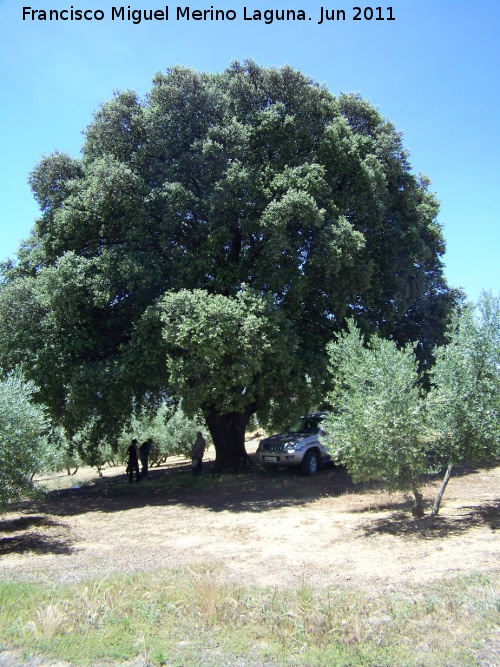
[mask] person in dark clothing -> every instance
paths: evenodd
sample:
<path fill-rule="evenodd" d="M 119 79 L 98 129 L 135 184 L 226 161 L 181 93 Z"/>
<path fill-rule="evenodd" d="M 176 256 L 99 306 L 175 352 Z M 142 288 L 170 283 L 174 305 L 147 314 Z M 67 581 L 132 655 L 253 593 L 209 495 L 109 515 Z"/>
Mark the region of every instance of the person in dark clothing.
<path fill-rule="evenodd" d="M 135 470 L 136 476 L 136 482 L 140 482 L 140 477 L 138 456 L 137 439 L 134 438 L 131 444 L 127 450 L 128 457 L 127 472 L 129 476 L 129 482 L 132 483 L 133 481 L 133 474 Z"/>
<path fill-rule="evenodd" d="M 144 442 L 142 443 L 139 449 L 139 456 L 141 464 L 141 477 L 149 479 L 148 459 L 151 451 L 153 439 L 149 438 Z"/>
<path fill-rule="evenodd" d="M 204 454 L 206 446 L 206 442 L 203 437 L 201 432 L 197 432 L 197 437 L 192 447 L 191 455 L 192 459 L 192 471 L 193 475 L 202 475 L 203 466 L 202 461 Z"/>

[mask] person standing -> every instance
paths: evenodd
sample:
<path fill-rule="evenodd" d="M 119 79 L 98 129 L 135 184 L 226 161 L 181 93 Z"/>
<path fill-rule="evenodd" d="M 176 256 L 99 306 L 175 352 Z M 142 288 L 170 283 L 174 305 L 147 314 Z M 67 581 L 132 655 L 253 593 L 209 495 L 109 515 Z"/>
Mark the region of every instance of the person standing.
<path fill-rule="evenodd" d="M 149 479 L 149 475 L 148 460 L 151 450 L 152 446 L 152 438 L 149 438 L 141 444 L 139 451 L 139 456 L 141 464 L 141 477 Z"/>
<path fill-rule="evenodd" d="M 129 483 L 133 483 L 133 474 L 135 470 L 136 476 L 136 482 L 140 481 L 139 465 L 138 456 L 137 439 L 133 438 L 131 445 L 127 448 L 128 459 L 127 470 L 129 477 Z"/>
<path fill-rule="evenodd" d="M 198 430 L 196 439 L 192 447 L 191 455 L 192 459 L 192 471 L 193 475 L 202 475 L 202 462 L 206 446 L 206 442 L 202 435 Z"/>

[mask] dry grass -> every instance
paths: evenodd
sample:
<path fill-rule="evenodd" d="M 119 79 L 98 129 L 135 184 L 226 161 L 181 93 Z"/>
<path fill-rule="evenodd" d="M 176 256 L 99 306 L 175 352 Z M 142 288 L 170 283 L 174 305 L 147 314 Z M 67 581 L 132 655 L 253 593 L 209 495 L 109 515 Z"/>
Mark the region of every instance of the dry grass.
<path fill-rule="evenodd" d="M 37 640 L 42 637 L 50 639 L 57 635 L 68 631 L 71 626 L 69 624 L 69 619 L 63 608 L 61 603 L 47 605 L 37 609 L 34 620 L 27 622 L 25 627 L 27 631 L 32 632 L 34 636 Z"/>

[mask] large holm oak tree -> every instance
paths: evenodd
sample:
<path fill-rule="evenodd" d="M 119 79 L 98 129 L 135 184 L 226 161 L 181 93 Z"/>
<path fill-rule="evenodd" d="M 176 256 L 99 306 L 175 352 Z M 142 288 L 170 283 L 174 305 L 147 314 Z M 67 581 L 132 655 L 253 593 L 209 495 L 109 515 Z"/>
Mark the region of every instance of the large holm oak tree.
<path fill-rule="evenodd" d="M 244 454 L 244 430 L 252 413 L 266 419 L 303 409 L 323 396 L 328 375 L 326 344 L 351 316 L 366 333 L 374 330 L 403 344 L 419 339 L 421 361 L 441 338 L 455 294 L 447 286 L 442 273 L 443 236 L 436 219 L 438 206 L 425 178 L 413 175 L 399 133 L 373 106 L 355 94 L 337 97 L 293 68 L 267 69 L 250 62 L 235 63 L 222 73 L 199 73 L 179 66 L 155 76 L 150 93 L 142 100 L 129 91 L 119 93 L 97 111 L 86 131 L 81 160 L 58 152 L 42 159 L 31 174 L 31 187 L 42 211 L 31 236 L 20 249 L 16 261 L 5 263 L 0 298 L 0 362 L 5 371 L 17 365 L 41 387 L 40 397 L 71 434 L 90 420 L 95 426 L 95 438 L 111 438 L 135 406 L 167 395 L 182 398 L 185 410 L 202 410 L 215 443 L 217 469 L 234 468 Z"/>

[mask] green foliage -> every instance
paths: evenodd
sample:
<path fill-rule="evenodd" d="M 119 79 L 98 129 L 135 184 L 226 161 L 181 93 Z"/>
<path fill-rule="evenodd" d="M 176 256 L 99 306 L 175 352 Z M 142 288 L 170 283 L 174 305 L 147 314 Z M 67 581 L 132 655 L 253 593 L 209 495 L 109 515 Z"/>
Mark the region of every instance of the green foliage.
<path fill-rule="evenodd" d="M 423 395 L 414 352 L 410 346 L 398 349 L 394 342 L 371 337 L 367 345 L 352 321 L 347 331 L 328 347 L 335 386 L 329 397 L 335 409 L 328 421 L 328 445 L 339 462 L 344 463 L 355 480 L 380 479 L 390 488 L 413 491 L 416 499 L 416 513 L 422 514 L 419 477 L 427 470 L 430 457 L 434 466 L 448 468 L 431 514 L 436 515 L 453 466 L 466 462 L 481 462 L 500 453 L 500 299 L 484 293 L 476 306 L 469 305 L 455 311 L 448 333 L 448 343 L 435 349 L 436 363 L 430 374 L 432 385 L 429 394 Z"/>
<path fill-rule="evenodd" d="M 253 411 L 275 423 L 283 412 L 299 412 L 323 395 L 328 384 L 326 342 L 344 326 L 345 317 L 353 316 L 364 332 L 378 332 L 403 344 L 418 337 L 420 360 L 428 360 L 432 346 L 442 340 L 447 315 L 457 296 L 444 282 L 441 260 L 445 245 L 437 219 L 438 204 L 425 179 L 412 174 L 399 132 L 367 102 L 354 95 L 335 96 L 291 67 L 263 68 L 251 62 L 234 63 L 222 73 L 211 74 L 175 67 L 155 76 L 151 90 L 142 101 L 131 91 L 120 92 L 97 111 L 86 132 L 81 161 L 59 153 L 43 157 L 29 179 L 41 211 L 30 239 L 20 250 L 17 261 L 4 264 L 0 299 L 0 368 L 10 370 L 17 366 L 41 388 L 40 398 L 72 439 L 82 429 L 88 430 L 85 458 L 98 461 L 100 441 L 115 447 L 124 424 L 136 407 L 171 395 L 173 386 L 189 412 L 202 408 L 220 452 L 222 440 L 241 443 L 241 432 Z M 196 308 L 183 327 L 173 326 L 169 313 L 181 310 L 180 298 Z M 204 372 L 200 382 L 192 382 L 195 364 Z M 221 319 L 218 323 L 208 309 L 218 307 L 220 297 Z M 240 313 L 243 305 L 251 310 L 246 318 Z M 207 360 L 199 351 L 207 346 Z"/>
<path fill-rule="evenodd" d="M 455 311 L 449 330 L 450 343 L 436 350 L 436 362 L 431 374 L 432 389 L 429 397 L 433 426 L 439 436 L 435 446 L 435 453 L 443 463 L 456 465 L 465 461 L 479 461 L 500 453 L 500 297 L 495 298 L 490 294 L 483 293 L 477 305 L 469 305 L 460 311 Z"/>
<path fill-rule="evenodd" d="M 293 379 L 301 380 L 296 363 L 297 344 L 288 322 L 272 305 L 270 301 L 244 286 L 236 296 L 211 295 L 205 291 L 182 291 L 167 295 L 160 301 L 159 306 L 167 352 L 167 364 L 171 386 L 177 395 L 183 397 L 183 407 L 193 415 L 199 407 L 204 411 L 214 408 L 221 413 L 253 413 L 261 407 L 267 407 L 272 398 L 279 400 L 283 394 L 300 390 Z"/>
<path fill-rule="evenodd" d="M 20 375 L 10 375 L 0 383 L 0 508 L 8 502 L 30 494 L 33 488 L 32 479 L 35 474 L 44 472 L 53 467 L 53 452 L 48 438 L 49 422 L 42 407 L 33 403 L 32 399 L 36 389 L 32 382 L 25 382 Z"/>
<path fill-rule="evenodd" d="M 69 440 L 64 429 L 60 426 L 52 426 L 49 437 L 53 448 L 53 462 L 52 469 L 56 471 L 66 470 L 69 474 L 72 468 L 75 472 L 81 466 L 85 464 L 79 455 L 75 443 Z"/>
<path fill-rule="evenodd" d="M 71 439 L 71 449 L 75 449 L 78 457 L 85 465 L 95 467 L 99 470 L 107 463 L 114 460 L 116 449 L 116 439 L 110 440 L 103 431 L 103 423 L 99 418 L 91 417 L 74 433 Z"/>
<path fill-rule="evenodd" d="M 133 416 L 129 424 L 124 429 L 119 442 L 119 452 L 122 459 L 126 459 L 126 451 L 132 439 L 136 438 L 140 444 L 150 437 L 153 441 L 152 449 L 149 459 L 150 465 L 164 461 L 170 456 L 182 455 L 189 458 L 192 446 L 196 438 L 197 431 L 203 431 L 202 418 L 198 415 L 193 418 L 188 417 L 182 408 L 182 404 L 177 405 L 173 404 L 162 403 L 157 410 L 142 410 Z"/>
<path fill-rule="evenodd" d="M 394 342 L 372 336 L 366 345 L 356 325 L 351 321 L 346 332 L 341 334 L 336 342 L 329 345 L 331 370 L 335 375 L 335 389 L 329 396 L 334 411 L 327 419 L 327 444 L 336 460 L 346 466 L 355 481 L 382 480 L 393 490 L 410 490 L 419 495 L 419 477 L 426 469 L 425 452 L 428 447 L 429 430 L 425 403 L 418 384 L 417 362 L 411 345 L 398 350 Z"/>

